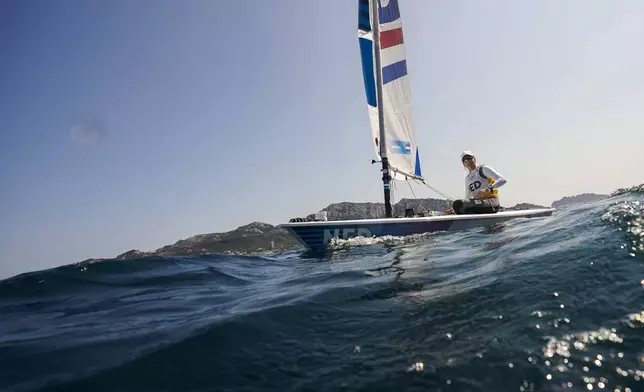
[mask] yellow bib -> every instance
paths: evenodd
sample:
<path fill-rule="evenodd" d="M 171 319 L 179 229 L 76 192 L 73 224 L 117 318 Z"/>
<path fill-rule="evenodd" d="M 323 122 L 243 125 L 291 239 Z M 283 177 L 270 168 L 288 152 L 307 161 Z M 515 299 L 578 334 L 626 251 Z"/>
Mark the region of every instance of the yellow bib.
<path fill-rule="evenodd" d="M 485 195 L 481 197 L 482 199 L 493 198 L 498 198 L 498 189 L 494 188 L 496 189 L 492 189 L 492 192 Z M 488 178 L 488 184 L 491 185 L 495 183 L 495 180 L 491 178 Z"/>
<path fill-rule="evenodd" d="M 498 198 L 499 191 L 495 188 L 496 189 L 492 189 L 492 192 L 481 197 L 482 199 L 493 198 Z M 486 177 L 489 185 L 493 185 L 495 182 L 495 180 L 491 178 L 487 178 L 483 173 L 483 166 L 482 164 L 479 168 L 479 176 L 484 179 Z"/>

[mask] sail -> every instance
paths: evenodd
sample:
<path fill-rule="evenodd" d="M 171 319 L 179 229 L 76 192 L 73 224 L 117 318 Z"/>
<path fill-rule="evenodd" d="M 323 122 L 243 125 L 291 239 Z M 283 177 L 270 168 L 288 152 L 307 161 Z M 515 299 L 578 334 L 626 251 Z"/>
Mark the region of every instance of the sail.
<path fill-rule="evenodd" d="M 411 99 L 401 19 L 397 0 L 359 0 L 358 30 L 360 51 L 367 104 L 372 134 L 372 141 L 378 158 L 382 156 L 381 149 L 386 147 L 386 153 L 393 178 L 398 179 L 409 177 L 422 179 L 419 152 L 414 133 L 411 112 Z M 379 48 L 375 48 L 371 17 L 375 7 L 378 7 Z M 381 86 L 376 85 L 376 67 L 375 57 L 379 53 L 381 68 Z M 379 110 L 383 112 L 385 137 L 385 145 L 380 141 Z M 378 107 L 377 93 L 382 90 L 382 108 Z"/>

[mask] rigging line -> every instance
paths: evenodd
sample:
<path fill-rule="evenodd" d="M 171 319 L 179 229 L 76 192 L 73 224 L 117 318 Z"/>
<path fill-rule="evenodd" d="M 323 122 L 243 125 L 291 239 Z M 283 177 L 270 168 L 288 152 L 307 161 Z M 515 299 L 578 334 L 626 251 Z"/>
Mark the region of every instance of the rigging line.
<path fill-rule="evenodd" d="M 419 206 L 429 214 L 430 212 L 423 206 L 421 202 L 417 197 L 414 192 L 412 187 L 408 179 L 406 181 L 414 197 L 418 202 Z"/>
<path fill-rule="evenodd" d="M 456 199 L 449 196 L 445 194 L 434 188 L 425 182 L 423 181 L 422 183 L 426 186 L 434 191 L 443 197 L 452 202 Z"/>

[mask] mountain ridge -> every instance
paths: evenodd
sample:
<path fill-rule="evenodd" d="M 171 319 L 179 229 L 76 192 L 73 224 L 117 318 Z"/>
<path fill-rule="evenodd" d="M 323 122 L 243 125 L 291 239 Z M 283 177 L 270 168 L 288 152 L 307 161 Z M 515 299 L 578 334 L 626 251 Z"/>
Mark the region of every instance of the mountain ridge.
<path fill-rule="evenodd" d="M 551 205 L 551 207 L 559 209 L 560 208 L 582 203 L 591 202 L 597 201 L 605 199 L 610 196 L 606 194 L 583 193 L 573 196 L 566 196 L 558 200 L 554 201 Z"/>

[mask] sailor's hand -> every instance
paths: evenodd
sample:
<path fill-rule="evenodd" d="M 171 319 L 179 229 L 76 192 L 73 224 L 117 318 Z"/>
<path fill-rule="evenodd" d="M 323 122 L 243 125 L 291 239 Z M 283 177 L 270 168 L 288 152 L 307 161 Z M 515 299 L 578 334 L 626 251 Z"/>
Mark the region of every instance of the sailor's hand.
<path fill-rule="evenodd" d="M 483 198 L 489 196 L 492 192 L 493 191 L 489 188 L 485 188 L 482 190 L 478 192 L 477 198 Z"/>
<path fill-rule="evenodd" d="M 449 215 L 454 214 L 455 212 L 453 208 L 448 208 L 450 209 L 445 210 L 445 213 Z"/>

